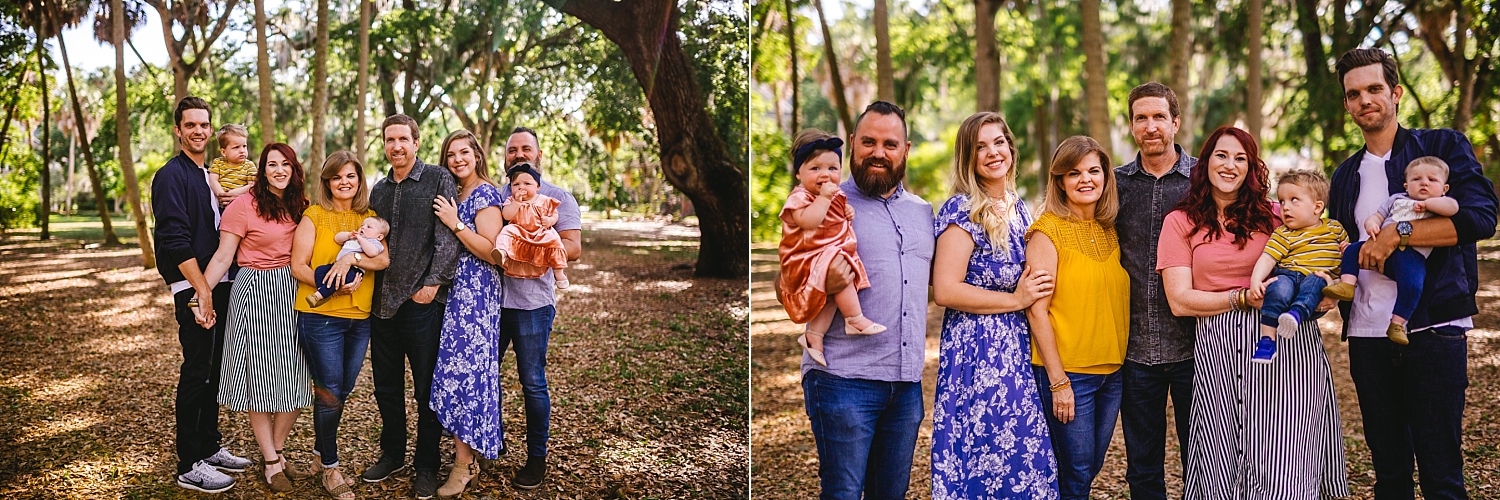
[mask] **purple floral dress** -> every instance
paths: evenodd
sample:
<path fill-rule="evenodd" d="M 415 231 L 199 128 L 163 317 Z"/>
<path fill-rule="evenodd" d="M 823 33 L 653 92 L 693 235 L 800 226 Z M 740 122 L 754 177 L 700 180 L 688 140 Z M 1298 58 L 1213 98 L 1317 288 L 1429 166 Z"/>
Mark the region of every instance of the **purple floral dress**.
<path fill-rule="evenodd" d="M 456 437 L 487 458 L 497 458 L 503 447 L 503 426 L 501 418 L 498 345 L 501 313 L 501 270 L 463 249 L 460 254 L 446 305 L 437 361 L 432 382 L 431 406 L 442 425 Z M 483 208 L 502 205 L 502 200 L 495 186 L 485 183 L 474 189 L 468 198 L 459 202 L 457 209 L 460 220 L 473 229 L 476 212 Z"/>
<path fill-rule="evenodd" d="M 1023 311 L 984 315 L 946 309 L 940 341 L 940 357 L 933 415 L 932 479 L 933 499 L 1024 499 L 1051 500 L 1059 498 L 1057 467 L 1031 364 L 1029 325 Z M 953 224 L 970 233 L 976 245 L 967 265 L 965 282 L 985 290 L 1014 292 L 1022 272 L 1024 260 L 1024 233 L 1033 221 L 1023 201 L 1015 206 L 1016 216 L 1009 224 L 1009 237 L 1006 248 L 997 248 L 963 208 L 969 197 L 958 194 L 943 204 L 935 219 L 937 235 Z"/>

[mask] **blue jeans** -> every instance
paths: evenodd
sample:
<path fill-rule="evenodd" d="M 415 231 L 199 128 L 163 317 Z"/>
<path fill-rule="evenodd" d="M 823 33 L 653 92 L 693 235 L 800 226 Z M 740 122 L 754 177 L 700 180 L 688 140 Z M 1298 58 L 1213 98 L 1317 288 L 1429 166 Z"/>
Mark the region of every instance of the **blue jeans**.
<path fill-rule="evenodd" d="M 1285 269 L 1277 266 L 1271 275 L 1275 280 L 1267 286 L 1261 311 L 1261 324 L 1273 327 L 1278 326 L 1278 317 L 1284 313 L 1291 313 L 1297 317 L 1300 322 L 1312 319 L 1316 313 L 1318 304 L 1323 298 L 1321 293 L 1327 282 L 1315 275 L 1304 275 L 1299 272 Z"/>
<path fill-rule="evenodd" d="M 345 401 L 356 382 L 364 361 L 370 338 L 370 323 L 368 319 L 357 320 L 331 317 L 319 314 L 302 312 L 298 314 L 299 343 L 306 357 L 314 386 L 314 414 L 315 448 L 325 466 L 338 464 L 337 435 Z"/>
<path fill-rule="evenodd" d="M 1121 422 L 1125 441 L 1127 465 L 1126 476 L 1132 500 L 1165 500 L 1167 496 L 1165 481 L 1165 466 L 1167 423 L 1166 407 L 1169 394 L 1172 400 L 1181 461 L 1184 467 L 1187 463 L 1194 364 L 1193 359 L 1178 362 L 1148 365 L 1126 360 L 1121 370 L 1123 390 L 1121 405 Z"/>
<path fill-rule="evenodd" d="M 415 470 L 436 472 L 441 464 L 439 448 L 442 426 L 430 404 L 432 379 L 435 371 L 445 305 L 437 300 L 423 305 L 407 299 L 391 319 L 374 318 L 371 322 L 371 358 L 374 392 L 382 423 L 380 442 L 382 455 L 404 459 L 407 444 L 406 395 L 405 391 L 406 367 L 409 361 L 418 413 L 416 448 L 413 462 Z"/>
<path fill-rule="evenodd" d="M 546 376 L 546 355 L 556 309 L 551 305 L 532 310 L 502 309 L 498 352 L 502 361 L 508 347 L 514 345 L 518 375 L 523 390 L 527 432 L 527 453 L 529 457 L 546 457 L 550 425 L 550 396 Z"/>
<path fill-rule="evenodd" d="M 1426 275 L 1426 258 L 1412 247 L 1406 249 L 1393 251 L 1384 264 L 1382 274 L 1395 281 L 1397 288 L 1396 301 L 1391 314 L 1410 320 L 1421 297 Z M 1345 274 L 1355 274 L 1359 268 L 1358 257 L 1364 241 L 1349 244 L 1342 256 L 1341 271 Z"/>
<path fill-rule="evenodd" d="M 863 499 L 872 500 L 906 498 L 918 432 L 925 411 L 921 385 L 915 382 L 887 382 L 836 377 L 820 370 L 810 370 L 803 377 L 804 400 L 818 452 L 822 499 Z"/>
<path fill-rule="evenodd" d="M 1409 345 L 1400 345 L 1383 338 L 1349 338 L 1349 366 L 1358 399 L 1375 475 L 1374 493 L 1377 500 L 1408 500 L 1414 498 L 1413 458 L 1419 475 L 1423 497 L 1430 500 L 1467 498 L 1463 474 L 1462 425 L 1466 389 L 1468 385 L 1466 331 L 1458 327 L 1440 327 L 1411 333 Z"/>
<path fill-rule="evenodd" d="M 1046 415 L 1058 464 L 1060 499 L 1065 500 L 1086 500 L 1090 497 L 1091 483 L 1100 471 L 1112 437 L 1121 404 L 1124 377 L 1119 371 L 1106 375 L 1068 373 L 1074 397 L 1075 409 L 1074 420 L 1066 424 L 1061 423 L 1053 410 L 1053 392 L 1040 389 L 1043 410 Z M 1051 385 L 1043 366 L 1033 366 L 1038 387 L 1045 388 Z"/>
<path fill-rule="evenodd" d="M 314 269 L 315 273 L 315 280 L 317 292 L 324 298 L 330 297 L 339 290 L 325 285 L 324 280 L 331 269 L 332 264 L 318 266 Z M 357 267 L 351 266 L 345 276 L 345 283 L 353 281 L 355 277 L 364 275 L 364 270 Z"/>

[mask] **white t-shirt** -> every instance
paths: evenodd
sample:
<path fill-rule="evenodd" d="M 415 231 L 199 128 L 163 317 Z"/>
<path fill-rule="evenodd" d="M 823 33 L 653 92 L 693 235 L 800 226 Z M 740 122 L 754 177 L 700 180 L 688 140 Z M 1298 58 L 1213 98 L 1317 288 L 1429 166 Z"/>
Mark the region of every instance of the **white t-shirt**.
<path fill-rule="evenodd" d="M 1347 334 L 1352 337 L 1365 337 L 1384 338 L 1396 300 L 1397 288 L 1395 282 L 1381 273 L 1371 270 L 1359 269 L 1358 284 L 1352 305 Z M 1365 151 L 1359 167 L 1360 193 L 1354 209 L 1355 221 L 1362 221 L 1357 225 L 1359 242 L 1369 238 L 1361 222 L 1377 212 L 1389 197 L 1388 182 L 1385 165 L 1390 156 L 1389 152 L 1383 156 L 1377 156 Z M 1455 326 L 1473 328 L 1472 318 L 1466 317 L 1428 327 Z"/>

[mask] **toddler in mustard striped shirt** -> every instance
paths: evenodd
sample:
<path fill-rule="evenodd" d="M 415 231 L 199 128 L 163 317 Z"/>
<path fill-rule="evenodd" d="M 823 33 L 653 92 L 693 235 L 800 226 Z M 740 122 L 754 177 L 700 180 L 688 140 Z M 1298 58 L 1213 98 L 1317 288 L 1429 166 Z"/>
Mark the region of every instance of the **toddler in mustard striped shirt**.
<path fill-rule="evenodd" d="M 1350 244 L 1347 234 L 1339 222 L 1323 218 L 1329 183 L 1321 173 L 1310 170 L 1292 170 L 1278 178 L 1277 194 L 1283 224 L 1274 231 L 1252 272 L 1250 294 L 1253 299 L 1263 299 L 1261 310 L 1262 334 L 1250 361 L 1265 364 L 1274 361 L 1276 354 L 1276 336 L 1292 338 L 1302 321 L 1310 320 L 1323 296 L 1321 291 L 1328 284 L 1326 276 L 1336 276 L 1343 248 Z"/>

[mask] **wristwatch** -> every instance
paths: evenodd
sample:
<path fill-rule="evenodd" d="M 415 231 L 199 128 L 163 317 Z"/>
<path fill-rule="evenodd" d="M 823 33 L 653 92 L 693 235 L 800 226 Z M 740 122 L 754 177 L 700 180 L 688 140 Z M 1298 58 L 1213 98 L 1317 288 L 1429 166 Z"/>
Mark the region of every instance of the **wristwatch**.
<path fill-rule="evenodd" d="M 1413 227 L 1410 221 L 1399 221 L 1396 225 L 1396 230 L 1400 237 L 1400 242 L 1398 246 L 1398 250 L 1403 250 L 1407 248 L 1409 244 L 1409 240 L 1413 230 Z"/>
<path fill-rule="evenodd" d="M 354 261 L 357 265 L 362 259 L 363 254 L 359 252 L 355 252 L 350 255 L 353 255 Z"/>
<path fill-rule="evenodd" d="M 453 227 L 453 231 L 455 234 L 463 231 L 469 228 L 461 221 L 458 221 Z"/>

